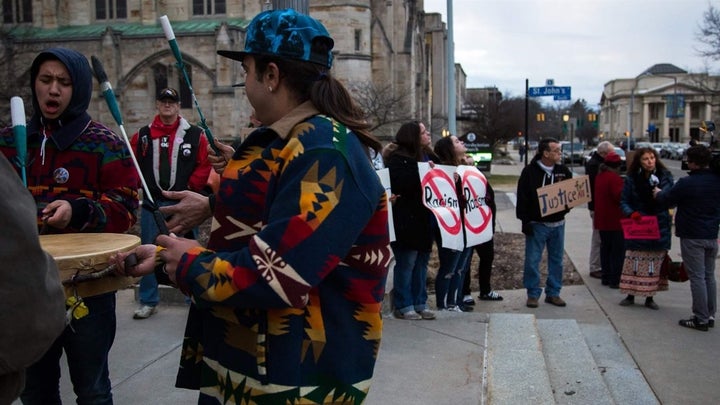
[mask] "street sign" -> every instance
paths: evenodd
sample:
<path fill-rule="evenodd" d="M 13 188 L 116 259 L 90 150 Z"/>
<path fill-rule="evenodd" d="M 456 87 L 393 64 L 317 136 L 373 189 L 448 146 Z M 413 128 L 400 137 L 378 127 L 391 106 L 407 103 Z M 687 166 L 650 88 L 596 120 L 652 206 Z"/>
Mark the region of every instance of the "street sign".
<path fill-rule="evenodd" d="M 571 87 L 549 86 L 542 87 L 530 87 L 528 90 L 528 97 L 534 97 L 553 96 L 555 100 L 570 100 L 571 94 Z"/>

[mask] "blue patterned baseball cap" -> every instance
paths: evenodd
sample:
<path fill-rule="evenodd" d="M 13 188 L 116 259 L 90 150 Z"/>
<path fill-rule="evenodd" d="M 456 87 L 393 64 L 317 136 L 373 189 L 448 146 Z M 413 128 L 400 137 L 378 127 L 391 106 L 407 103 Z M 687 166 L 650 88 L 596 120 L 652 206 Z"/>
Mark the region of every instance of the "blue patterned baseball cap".
<path fill-rule="evenodd" d="M 325 27 L 318 21 L 307 15 L 301 14 L 293 9 L 285 9 L 283 10 L 270 10 L 262 12 L 253 19 L 247 28 L 244 51 L 235 51 L 221 50 L 217 51 L 218 55 L 241 61 L 246 54 L 275 56 L 318 64 L 331 69 L 332 63 L 332 50 L 334 42 Z M 324 42 L 326 46 L 314 49 L 313 45 L 319 41 Z"/>

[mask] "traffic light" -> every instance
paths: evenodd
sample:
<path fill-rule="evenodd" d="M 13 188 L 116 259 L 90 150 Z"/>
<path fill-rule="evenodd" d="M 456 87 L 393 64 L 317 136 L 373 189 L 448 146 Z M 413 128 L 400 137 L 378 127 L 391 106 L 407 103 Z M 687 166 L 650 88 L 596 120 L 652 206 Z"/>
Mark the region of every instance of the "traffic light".
<path fill-rule="evenodd" d="M 545 121 L 545 114 L 543 113 L 537 113 L 536 115 L 536 119 L 538 122 L 542 122 Z"/>
<path fill-rule="evenodd" d="M 625 137 L 629 137 L 629 133 L 630 135 L 629 131 L 625 131 L 624 134 Z"/>

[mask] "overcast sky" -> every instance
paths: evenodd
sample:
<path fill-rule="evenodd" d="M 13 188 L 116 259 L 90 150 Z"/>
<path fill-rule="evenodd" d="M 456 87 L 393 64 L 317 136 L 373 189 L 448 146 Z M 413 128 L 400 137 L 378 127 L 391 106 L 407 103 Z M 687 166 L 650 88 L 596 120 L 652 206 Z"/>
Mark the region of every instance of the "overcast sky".
<path fill-rule="evenodd" d="M 461 64 L 467 77 L 467 88 L 495 86 L 506 96 L 524 96 L 526 77 L 530 87 L 545 86 L 545 79 L 555 79 L 555 86 L 570 86 L 573 100 L 583 97 L 591 108 L 596 108 L 601 96 L 604 84 L 616 78 L 632 78 L 657 63 L 669 63 L 691 72 L 705 71 L 705 61 L 696 54 L 701 45 L 695 37 L 704 14 L 711 3 L 707 0 L 454 0 L 453 7 L 455 62 Z M 443 20 L 447 24 L 446 0 L 425 0 L 425 12 L 440 12 Z M 540 101 L 549 103 L 553 102 L 551 97 L 542 97 Z M 710 63 L 710 71 L 717 72 L 716 64 Z M 720 7 L 720 2 L 712 1 L 715 8 Z"/>

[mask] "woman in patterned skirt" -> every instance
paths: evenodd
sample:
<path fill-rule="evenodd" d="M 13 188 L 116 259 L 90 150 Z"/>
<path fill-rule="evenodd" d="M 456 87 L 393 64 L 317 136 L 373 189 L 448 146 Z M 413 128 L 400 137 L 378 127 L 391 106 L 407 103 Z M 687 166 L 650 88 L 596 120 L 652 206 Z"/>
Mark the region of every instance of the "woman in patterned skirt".
<path fill-rule="evenodd" d="M 660 239 L 625 239 L 626 250 L 619 290 L 628 296 L 619 303 L 623 306 L 629 306 L 634 304 L 635 295 L 646 297 L 645 306 L 655 310 L 659 309 L 658 304 L 654 302 L 653 297 L 660 288 L 660 271 L 662 263 L 671 245 L 671 218 L 667 207 L 656 202 L 653 197 L 653 190 L 658 187 L 664 191 L 670 188 L 673 183 L 672 175 L 662 163 L 654 148 L 638 148 L 633 155 L 632 161 L 629 166 L 621 197 L 621 209 L 624 215 L 638 221 L 644 216 L 657 216 L 660 234 Z"/>

